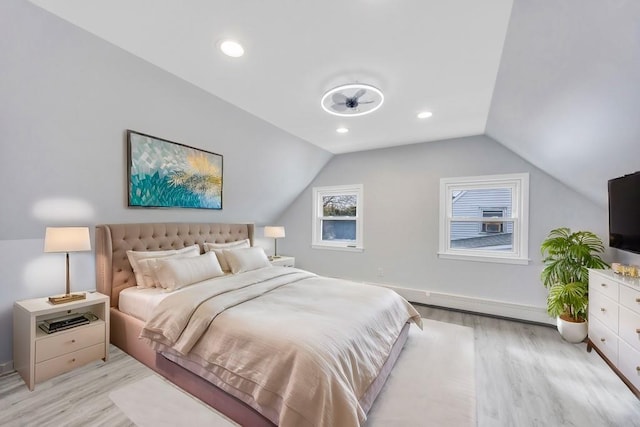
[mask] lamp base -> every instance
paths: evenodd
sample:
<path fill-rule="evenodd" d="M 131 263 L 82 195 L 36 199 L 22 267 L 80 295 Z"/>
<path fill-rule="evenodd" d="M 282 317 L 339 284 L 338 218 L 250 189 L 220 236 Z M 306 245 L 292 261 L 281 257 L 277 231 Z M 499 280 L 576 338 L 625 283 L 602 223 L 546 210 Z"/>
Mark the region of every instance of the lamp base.
<path fill-rule="evenodd" d="M 80 300 L 86 299 L 86 294 L 84 293 L 80 293 L 78 294 L 68 294 L 57 296 L 52 296 L 48 298 L 50 303 L 53 304 L 61 304 L 70 302 Z"/>

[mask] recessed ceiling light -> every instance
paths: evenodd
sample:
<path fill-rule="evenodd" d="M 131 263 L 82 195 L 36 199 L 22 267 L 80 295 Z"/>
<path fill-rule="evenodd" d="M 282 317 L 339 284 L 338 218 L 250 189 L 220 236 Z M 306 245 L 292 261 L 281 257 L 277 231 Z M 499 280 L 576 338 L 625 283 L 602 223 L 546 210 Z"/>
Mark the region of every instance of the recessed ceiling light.
<path fill-rule="evenodd" d="M 220 50 L 228 56 L 236 58 L 244 55 L 244 49 L 241 44 L 235 41 L 231 40 L 225 40 L 220 43 Z"/>
<path fill-rule="evenodd" d="M 424 111 L 419 113 L 418 112 L 417 116 L 419 119 L 423 119 L 431 117 L 433 115 L 431 112 L 427 111 Z"/>
<path fill-rule="evenodd" d="M 337 128 L 336 131 L 337 133 L 344 134 L 349 132 L 349 129 L 344 127 L 339 127 L 341 128 Z"/>

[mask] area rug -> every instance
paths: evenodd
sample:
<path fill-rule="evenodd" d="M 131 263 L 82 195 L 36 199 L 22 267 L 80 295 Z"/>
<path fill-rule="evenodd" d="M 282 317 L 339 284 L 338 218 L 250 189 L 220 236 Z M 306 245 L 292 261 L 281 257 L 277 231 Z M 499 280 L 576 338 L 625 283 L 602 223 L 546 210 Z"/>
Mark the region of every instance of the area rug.
<path fill-rule="evenodd" d="M 474 336 L 472 328 L 424 319 L 424 330 L 419 330 L 415 325 L 411 326 L 407 343 L 380 394 L 369 412 L 366 427 L 413 426 L 464 427 L 476 425 L 476 403 L 474 357 Z M 224 427 L 237 425 L 198 400 L 185 393 L 159 376 L 152 376 L 110 392 L 110 399 L 139 427 L 185 426 L 194 427 L 204 426 Z"/>

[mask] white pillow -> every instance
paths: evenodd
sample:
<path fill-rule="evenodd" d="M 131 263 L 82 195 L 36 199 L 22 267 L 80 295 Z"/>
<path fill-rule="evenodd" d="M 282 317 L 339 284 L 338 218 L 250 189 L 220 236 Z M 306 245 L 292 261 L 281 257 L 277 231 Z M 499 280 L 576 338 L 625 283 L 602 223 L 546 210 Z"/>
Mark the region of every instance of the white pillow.
<path fill-rule="evenodd" d="M 222 270 L 214 253 L 209 252 L 196 257 L 182 258 L 171 257 L 157 260 L 156 276 L 161 287 L 167 291 L 171 291 L 208 279 L 224 275 Z"/>
<path fill-rule="evenodd" d="M 153 267 L 148 260 L 174 256 L 189 257 L 200 256 L 200 247 L 196 244 L 182 249 L 158 251 L 136 251 L 130 250 L 126 251 L 128 258 L 133 270 L 136 280 L 137 288 L 150 288 L 158 285 L 156 280 Z"/>
<path fill-rule="evenodd" d="M 203 244 L 205 252 L 213 251 L 216 255 L 221 266 L 223 271 L 228 272 L 231 270 L 226 260 L 223 250 L 227 249 L 250 248 L 250 242 L 249 238 L 244 240 L 237 241 L 226 243 L 210 243 L 206 242 Z"/>
<path fill-rule="evenodd" d="M 249 248 L 233 249 L 231 250 L 227 249 L 223 250 L 226 260 L 230 267 L 232 273 L 234 274 L 271 266 L 271 265 L 262 247 L 251 247 Z"/>

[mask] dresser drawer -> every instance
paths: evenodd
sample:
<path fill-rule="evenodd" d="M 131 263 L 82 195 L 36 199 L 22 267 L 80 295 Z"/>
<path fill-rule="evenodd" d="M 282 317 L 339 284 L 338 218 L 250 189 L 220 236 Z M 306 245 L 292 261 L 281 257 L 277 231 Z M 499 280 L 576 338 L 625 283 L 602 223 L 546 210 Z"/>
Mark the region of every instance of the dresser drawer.
<path fill-rule="evenodd" d="M 38 363 L 88 347 L 100 343 L 104 348 L 105 332 L 105 326 L 103 321 L 97 321 L 92 324 L 75 328 L 65 331 L 57 332 L 45 337 L 40 338 L 36 341 L 35 358 Z"/>
<path fill-rule="evenodd" d="M 105 358 L 105 346 L 103 342 L 89 347 L 38 363 L 35 366 L 35 383 L 41 382 L 58 375 L 72 370 L 93 361 L 100 359 Z"/>
<path fill-rule="evenodd" d="M 589 280 L 590 290 L 596 290 L 602 293 L 608 297 L 616 301 L 618 300 L 618 292 L 619 284 L 610 278 L 602 275 L 594 271 L 589 271 Z"/>
<path fill-rule="evenodd" d="M 619 306 L 616 301 L 609 298 L 600 292 L 595 291 L 590 293 L 589 298 L 589 320 L 596 319 L 600 321 L 615 333 L 618 333 L 618 310 Z"/>
<path fill-rule="evenodd" d="M 614 333 L 598 320 L 591 318 L 589 321 L 589 338 L 594 345 L 607 357 L 611 363 L 616 364 L 618 363 L 618 336 Z"/>
<path fill-rule="evenodd" d="M 626 286 L 620 286 L 620 304 L 626 307 L 639 314 L 640 314 L 640 291 Z"/>
<path fill-rule="evenodd" d="M 638 351 L 640 351 L 640 315 L 626 308 L 621 306 L 619 314 L 619 337 Z"/>
<path fill-rule="evenodd" d="M 632 348 L 621 340 L 620 344 L 619 361 L 618 368 L 629 382 L 630 382 L 638 389 L 640 389 L 640 352 Z"/>

